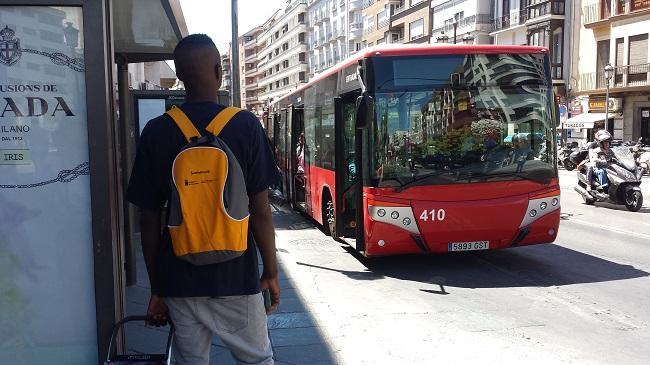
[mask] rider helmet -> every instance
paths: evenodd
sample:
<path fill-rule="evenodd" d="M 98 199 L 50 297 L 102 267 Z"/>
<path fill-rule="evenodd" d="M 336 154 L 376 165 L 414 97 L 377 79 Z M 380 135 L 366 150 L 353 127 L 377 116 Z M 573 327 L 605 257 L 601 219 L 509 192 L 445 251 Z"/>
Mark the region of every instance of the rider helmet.
<path fill-rule="evenodd" d="M 596 133 L 595 137 L 596 141 L 601 145 L 599 146 L 603 146 L 604 142 L 609 141 L 611 142 L 612 137 L 610 133 L 608 131 L 604 130 L 600 130 Z"/>

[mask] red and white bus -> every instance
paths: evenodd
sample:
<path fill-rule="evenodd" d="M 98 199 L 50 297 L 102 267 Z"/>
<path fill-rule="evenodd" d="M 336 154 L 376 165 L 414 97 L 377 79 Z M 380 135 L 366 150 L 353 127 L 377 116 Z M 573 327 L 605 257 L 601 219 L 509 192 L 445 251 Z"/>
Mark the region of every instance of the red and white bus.
<path fill-rule="evenodd" d="M 370 48 L 334 67 L 271 106 L 265 124 L 282 173 L 281 192 L 295 209 L 301 210 L 323 225 L 327 232 L 346 241 L 366 256 L 495 249 L 553 242 L 557 235 L 560 218 L 560 194 L 556 158 L 556 129 L 558 117 L 550 74 L 548 50 L 539 47 L 519 46 L 401 45 Z"/>

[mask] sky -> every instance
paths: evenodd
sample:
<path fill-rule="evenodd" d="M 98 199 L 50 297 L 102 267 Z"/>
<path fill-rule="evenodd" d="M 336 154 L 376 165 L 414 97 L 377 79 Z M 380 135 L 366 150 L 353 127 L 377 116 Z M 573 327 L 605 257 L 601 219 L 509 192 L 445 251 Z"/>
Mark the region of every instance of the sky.
<path fill-rule="evenodd" d="M 188 29 L 189 33 L 204 33 L 210 36 L 215 42 L 221 53 L 224 54 L 231 39 L 231 0 L 180 0 L 181 5 Z M 272 15 L 276 10 L 283 9 L 286 5 L 286 0 L 238 0 L 239 16 L 238 15 L 239 34 L 243 34 L 254 27 L 260 25 Z"/>

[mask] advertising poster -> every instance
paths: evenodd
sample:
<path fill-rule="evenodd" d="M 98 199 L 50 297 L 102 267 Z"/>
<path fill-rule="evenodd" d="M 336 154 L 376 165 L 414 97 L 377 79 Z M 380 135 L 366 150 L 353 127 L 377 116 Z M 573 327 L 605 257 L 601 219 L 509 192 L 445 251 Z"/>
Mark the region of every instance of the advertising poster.
<path fill-rule="evenodd" d="M 86 109 L 85 75 L 82 10 L 74 7 L 52 7 L 0 6 L 0 364 L 91 364 L 97 361 L 95 302 L 87 124 L 93 122 Z"/>

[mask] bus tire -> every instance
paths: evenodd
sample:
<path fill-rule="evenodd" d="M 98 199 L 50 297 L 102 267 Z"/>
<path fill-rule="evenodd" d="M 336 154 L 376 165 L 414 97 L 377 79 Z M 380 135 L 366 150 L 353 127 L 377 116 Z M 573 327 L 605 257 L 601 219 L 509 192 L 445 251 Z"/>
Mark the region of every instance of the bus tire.
<path fill-rule="evenodd" d="M 331 195 L 328 191 L 324 191 L 323 195 L 322 214 L 323 227 L 326 234 L 330 236 L 334 236 L 336 224 L 335 219 L 335 214 L 333 201 Z"/>

